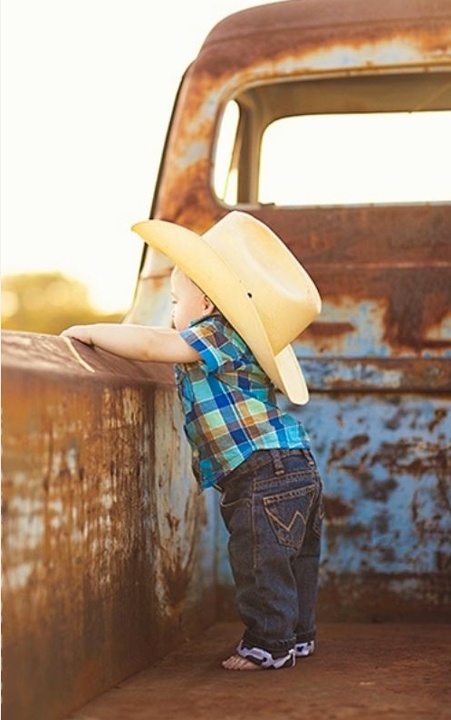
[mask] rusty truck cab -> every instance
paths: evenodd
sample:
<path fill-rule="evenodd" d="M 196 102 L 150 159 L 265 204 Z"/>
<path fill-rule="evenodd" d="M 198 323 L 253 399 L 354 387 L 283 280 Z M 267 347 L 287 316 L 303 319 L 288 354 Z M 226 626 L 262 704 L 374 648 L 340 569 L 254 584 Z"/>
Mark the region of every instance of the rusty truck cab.
<path fill-rule="evenodd" d="M 253 214 L 274 229 L 314 277 L 323 298 L 323 314 L 294 344 L 310 386 L 311 402 L 297 411 L 309 429 L 326 481 L 327 521 L 321 602 L 333 616 L 385 617 L 445 613 L 449 602 L 450 540 L 450 427 L 451 279 L 450 272 L 451 192 L 445 158 L 451 122 L 451 3 L 389 0 L 374 3 L 294 0 L 245 10 L 225 19 L 212 30 L 182 80 L 167 138 L 150 216 L 180 223 L 201 234 L 229 210 L 237 208 Z M 152 293 L 164 293 L 155 256 L 146 251 L 131 317 L 149 321 Z M 229 585 L 224 558 L 224 585 Z"/>

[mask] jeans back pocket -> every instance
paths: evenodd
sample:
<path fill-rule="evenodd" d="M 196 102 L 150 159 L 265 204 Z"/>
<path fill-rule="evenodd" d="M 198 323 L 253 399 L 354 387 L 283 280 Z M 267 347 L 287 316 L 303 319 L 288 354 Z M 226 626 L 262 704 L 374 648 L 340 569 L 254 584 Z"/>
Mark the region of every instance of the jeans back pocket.
<path fill-rule="evenodd" d="M 267 517 L 279 543 L 298 550 L 303 542 L 310 512 L 317 493 L 316 485 L 310 485 L 306 487 L 289 490 L 263 498 L 263 505 Z"/>

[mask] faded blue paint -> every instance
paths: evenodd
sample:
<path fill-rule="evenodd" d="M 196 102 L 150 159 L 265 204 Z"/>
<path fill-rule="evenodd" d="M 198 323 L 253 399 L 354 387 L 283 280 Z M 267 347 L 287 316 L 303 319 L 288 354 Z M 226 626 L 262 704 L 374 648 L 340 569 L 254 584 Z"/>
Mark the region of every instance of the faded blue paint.
<path fill-rule="evenodd" d="M 202 142 L 198 142 L 186 145 L 186 152 L 182 155 L 177 158 L 177 162 L 180 169 L 185 169 L 191 166 L 196 164 L 205 154 L 206 144 Z"/>
<path fill-rule="evenodd" d="M 417 578 L 422 575 L 451 573 L 451 437 L 449 402 L 412 395 L 358 394 L 338 394 L 334 396 L 318 393 L 297 413 L 309 432 L 324 484 L 327 510 L 323 539 L 321 585 L 326 587 L 330 576 L 355 575 L 357 581 L 364 573 L 383 574 L 388 584 L 400 574 L 405 577 L 405 584 L 397 579 L 399 596 L 408 598 L 409 588 L 418 584 Z M 232 585 L 226 550 L 227 535 L 219 523 L 219 572 L 221 585 Z"/>
<path fill-rule="evenodd" d="M 321 468 L 330 509 L 327 520 L 324 541 L 323 571 L 335 573 L 370 571 L 388 573 L 433 573 L 451 569 L 451 495 L 449 403 L 443 400 L 431 401 L 419 396 L 407 396 L 374 394 L 365 396 L 351 395 L 315 399 L 300 413 L 311 435 Z M 334 511 L 334 500 L 339 503 Z"/>
<path fill-rule="evenodd" d="M 389 357 L 393 355 L 394 350 L 392 346 L 385 338 L 387 321 L 385 308 L 375 301 L 369 300 L 358 301 L 346 296 L 338 305 L 324 301 L 321 314 L 316 322 L 317 332 L 314 337 L 308 336 L 297 345 L 297 352 L 300 357 L 317 356 L 319 344 L 322 357 L 337 356 L 337 346 L 341 357 Z M 438 347 L 432 352 L 426 348 L 420 354 L 425 357 L 434 357 L 438 356 L 451 357 L 451 350 L 447 345 L 450 335 L 449 321 L 444 321 L 440 327 L 440 332 L 435 339 L 441 341 L 443 348 Z M 402 357 L 418 357 L 418 352 L 411 348 L 403 348 Z M 331 332 L 322 334 L 319 342 L 318 338 L 321 327 L 331 328 Z M 343 330 L 337 338 L 336 326 L 343 326 Z"/>

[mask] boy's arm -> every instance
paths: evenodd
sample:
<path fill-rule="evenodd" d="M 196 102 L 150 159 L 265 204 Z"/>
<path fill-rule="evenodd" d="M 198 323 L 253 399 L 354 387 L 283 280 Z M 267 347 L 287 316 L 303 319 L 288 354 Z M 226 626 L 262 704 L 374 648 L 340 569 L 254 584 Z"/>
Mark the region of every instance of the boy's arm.
<path fill-rule="evenodd" d="M 61 336 L 78 340 L 124 358 L 133 360 L 178 363 L 189 363 L 201 360 L 199 353 L 186 342 L 175 329 L 126 324 L 101 323 L 88 325 L 75 325 L 63 331 Z"/>

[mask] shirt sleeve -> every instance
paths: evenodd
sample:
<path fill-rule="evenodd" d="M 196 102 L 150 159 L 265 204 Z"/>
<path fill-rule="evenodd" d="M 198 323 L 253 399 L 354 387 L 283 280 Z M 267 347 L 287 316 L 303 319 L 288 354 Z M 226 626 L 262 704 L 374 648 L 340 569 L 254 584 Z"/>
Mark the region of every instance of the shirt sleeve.
<path fill-rule="evenodd" d="M 229 333 L 227 327 L 213 318 L 209 318 L 179 332 L 183 339 L 201 355 L 202 361 L 208 372 L 218 372 L 218 370 L 228 370 L 235 369 L 243 363 L 243 348 L 241 338 L 233 331 Z"/>

